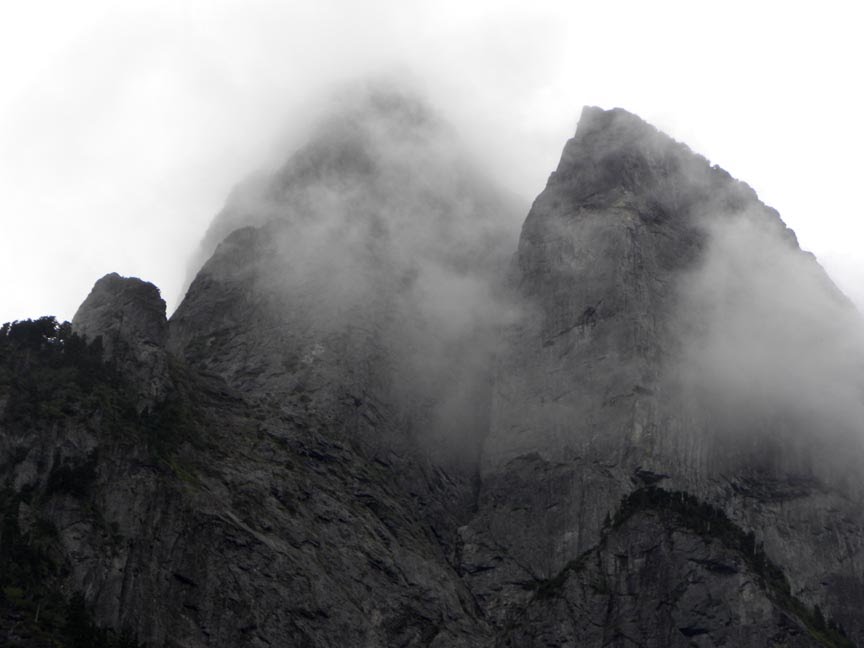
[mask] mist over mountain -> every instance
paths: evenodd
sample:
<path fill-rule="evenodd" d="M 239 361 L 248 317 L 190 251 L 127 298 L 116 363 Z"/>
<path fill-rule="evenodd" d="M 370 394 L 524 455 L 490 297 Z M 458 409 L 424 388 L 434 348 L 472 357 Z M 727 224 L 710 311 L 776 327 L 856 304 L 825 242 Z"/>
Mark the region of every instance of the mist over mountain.
<path fill-rule="evenodd" d="M 334 397 L 345 401 L 373 398 L 400 408 L 406 426 L 421 425 L 420 437 L 436 451 L 479 442 L 476 400 L 488 390 L 488 373 L 499 329 L 518 316 L 518 305 L 506 295 L 505 280 L 523 208 L 514 198 L 494 187 L 471 162 L 447 127 L 416 98 L 377 86 L 350 94 L 349 109 L 324 119 L 311 140 L 272 176 L 255 178 L 236 191 L 206 234 L 202 249 L 208 258 L 173 317 L 169 347 L 192 364 L 202 363 L 248 394 L 259 393 L 271 397 L 301 391 L 324 410 L 332 410 Z M 226 293 L 237 290 L 246 294 L 226 307 Z M 345 391 L 337 396 L 332 387 L 341 383 Z"/>
<path fill-rule="evenodd" d="M 279 169 L 241 181 L 202 239 L 184 299 L 168 320 L 158 288 L 139 279 L 109 275 L 99 280 L 69 325 L 49 318 L 5 325 L 0 336 L 0 586 L 0 637 L 10 646 L 852 646 L 864 642 L 864 342 L 860 315 L 772 209 L 748 186 L 625 110 L 586 107 L 545 188 L 529 208 L 488 177 L 432 108 L 396 87 L 353 89 Z"/>

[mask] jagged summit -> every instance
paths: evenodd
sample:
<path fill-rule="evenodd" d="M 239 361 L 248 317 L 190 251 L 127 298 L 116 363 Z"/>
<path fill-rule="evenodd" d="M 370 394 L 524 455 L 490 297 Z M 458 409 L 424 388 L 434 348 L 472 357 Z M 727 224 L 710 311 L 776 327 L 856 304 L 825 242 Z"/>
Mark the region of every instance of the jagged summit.
<path fill-rule="evenodd" d="M 585 136 L 593 132 L 604 130 L 614 130 L 623 144 L 634 135 L 642 137 L 648 134 L 655 136 L 659 134 L 669 138 L 658 129 L 635 114 L 618 106 L 607 110 L 598 106 L 584 105 L 580 114 L 577 130 L 577 135 Z"/>
<path fill-rule="evenodd" d="M 678 141 L 634 113 L 619 107 L 609 109 L 586 105 L 582 109 L 575 134 L 571 141 L 584 142 L 589 139 L 597 143 L 602 142 L 608 149 L 640 149 L 644 151 L 651 149 L 658 152 L 668 149 L 676 149 L 681 153 L 707 162 L 704 157 L 693 151 L 684 143 Z M 567 146 L 562 157 L 566 158 Z"/>
<path fill-rule="evenodd" d="M 558 167 L 550 177 L 549 184 L 563 183 L 585 205 L 629 205 L 646 218 L 662 219 L 670 215 L 685 217 L 735 213 L 758 201 L 756 194 L 747 184 L 734 179 L 730 174 L 640 118 L 620 108 L 608 110 L 587 106 L 583 110 L 575 135 L 565 145 Z"/>

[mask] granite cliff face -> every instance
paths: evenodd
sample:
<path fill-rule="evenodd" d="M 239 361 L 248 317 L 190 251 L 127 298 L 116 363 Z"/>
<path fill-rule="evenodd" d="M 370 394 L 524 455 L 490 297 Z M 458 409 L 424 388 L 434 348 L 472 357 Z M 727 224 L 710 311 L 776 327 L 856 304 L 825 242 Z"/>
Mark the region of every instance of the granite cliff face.
<path fill-rule="evenodd" d="M 587 108 L 558 168 L 528 214 L 517 253 L 517 289 L 531 307 L 529 316 L 510 332 L 510 350 L 501 354 L 494 383 L 490 427 L 481 460 L 480 513 L 462 532 L 473 565 L 484 565 L 471 589 L 508 615 L 513 604 L 526 598 L 515 583 L 534 577 L 554 578 L 573 558 L 598 545 L 604 521 L 633 489 L 655 485 L 688 492 L 718 507 L 755 536 L 792 579 L 792 587 L 807 603 L 829 609 L 847 628 L 861 629 L 861 476 L 861 426 L 860 319 L 810 256 L 803 253 L 776 213 L 759 202 L 753 190 L 628 113 Z M 843 405 L 824 394 L 828 383 L 836 393 L 855 392 Z"/>
<path fill-rule="evenodd" d="M 4 328 L 0 405 L 4 588 L 0 636 L 12 645 L 76 645 L 63 601 L 78 591 L 96 624 L 151 646 L 846 646 L 864 642 L 864 511 L 861 486 L 864 367 L 858 315 L 779 219 L 748 187 L 626 111 L 586 108 L 556 170 L 531 209 L 516 243 L 514 203 L 474 171 L 445 128 L 420 104 L 385 92 L 332 119 L 275 174 L 250 181 L 237 191 L 204 240 L 205 261 L 170 321 L 154 286 L 111 274 L 98 282 L 71 324 L 91 345 L 63 326 Z M 50 390 L 27 381 L 37 373 Z"/>

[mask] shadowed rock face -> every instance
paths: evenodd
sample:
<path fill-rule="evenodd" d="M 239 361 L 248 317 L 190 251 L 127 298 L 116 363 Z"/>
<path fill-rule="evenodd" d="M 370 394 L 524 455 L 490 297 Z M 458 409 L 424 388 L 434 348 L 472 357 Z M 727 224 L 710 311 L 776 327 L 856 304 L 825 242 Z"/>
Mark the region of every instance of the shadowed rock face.
<path fill-rule="evenodd" d="M 760 577 L 748 568 L 746 558 L 718 541 L 689 531 L 680 521 L 645 512 L 607 533 L 598 547 L 582 555 L 552 579 L 541 583 L 509 632 L 504 632 L 499 645 L 506 646 L 667 646 L 722 645 L 758 648 L 766 645 L 813 646 L 813 636 L 778 603 L 776 592 L 760 584 Z"/>
<path fill-rule="evenodd" d="M 105 376 L 84 383 L 64 423 L 0 415 L 8 483 L 28 485 L 0 498 L 4 521 L 49 520 L 57 532 L 38 540 L 61 565 L 47 581 L 67 594 L 81 589 L 101 626 L 129 627 L 150 646 L 847 646 L 834 621 L 859 643 L 864 639 L 864 512 L 861 505 L 860 383 L 849 378 L 863 365 L 854 335 L 860 318 L 782 222 L 747 186 L 626 111 L 587 108 L 546 188 L 533 204 L 516 245 L 511 201 L 482 179 L 459 153 L 446 129 L 419 103 L 388 93 L 368 96 L 352 111 L 331 120 L 275 174 L 245 184 L 216 219 L 203 244 L 209 255 L 169 323 L 155 286 L 111 274 L 99 281 L 74 318 L 74 330 L 102 341 L 105 360 L 119 371 L 117 393 Z M 816 304 L 822 317 L 813 317 L 801 304 Z"/>

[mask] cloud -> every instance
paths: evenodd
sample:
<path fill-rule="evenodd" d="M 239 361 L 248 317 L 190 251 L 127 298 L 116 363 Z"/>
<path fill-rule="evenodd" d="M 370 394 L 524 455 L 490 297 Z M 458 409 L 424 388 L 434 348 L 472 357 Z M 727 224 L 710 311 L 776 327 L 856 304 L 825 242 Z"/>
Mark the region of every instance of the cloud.
<path fill-rule="evenodd" d="M 677 319 L 681 351 L 673 370 L 691 411 L 702 411 L 716 433 L 749 443 L 776 442 L 778 452 L 801 443 L 812 450 L 800 453 L 796 460 L 827 452 L 834 461 L 813 464 L 830 473 L 848 448 L 859 452 L 864 435 L 864 328 L 859 312 L 837 288 L 811 254 L 801 251 L 793 233 L 771 212 L 755 206 L 743 212 L 705 214 L 702 223 L 706 237 L 700 263 L 681 280 Z"/>
<path fill-rule="evenodd" d="M 354 398 L 367 391 L 385 402 L 393 403 L 437 450 L 466 450 L 480 441 L 479 427 L 500 329 L 519 316 L 519 308 L 506 292 L 507 269 L 516 244 L 525 204 L 487 179 L 447 122 L 399 81 L 380 80 L 342 90 L 310 137 L 284 165 L 270 174 L 258 174 L 242 186 L 211 226 L 198 259 L 209 259 L 190 290 L 193 300 L 219 299 L 230 287 L 210 297 L 202 296 L 214 280 L 226 286 L 249 279 L 254 311 L 240 314 L 243 330 L 253 330 L 263 321 L 274 322 L 286 333 L 277 354 L 309 359 L 285 375 L 281 357 L 252 357 L 253 367 L 228 365 L 244 381 L 247 369 L 269 377 L 257 387 L 290 390 L 311 385 L 331 385 L 320 394 L 332 394 L 332 385 L 352 385 Z M 222 326 L 207 316 L 189 329 L 202 340 Z M 183 302 L 172 323 L 184 331 L 197 306 Z M 268 329 L 254 332 L 252 345 L 273 336 Z M 349 341 L 357 334 L 364 338 L 361 345 Z M 274 364 L 262 371 L 260 362 Z"/>

